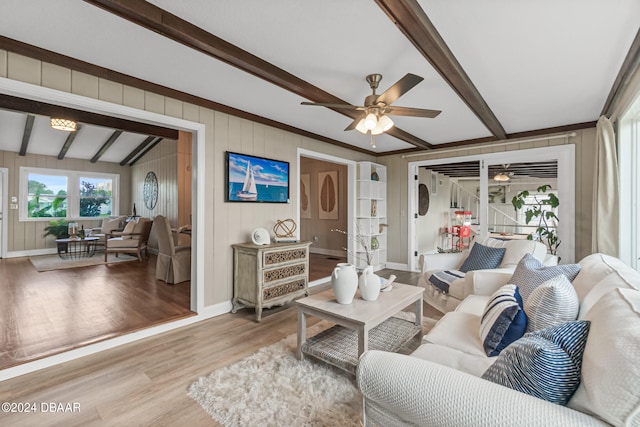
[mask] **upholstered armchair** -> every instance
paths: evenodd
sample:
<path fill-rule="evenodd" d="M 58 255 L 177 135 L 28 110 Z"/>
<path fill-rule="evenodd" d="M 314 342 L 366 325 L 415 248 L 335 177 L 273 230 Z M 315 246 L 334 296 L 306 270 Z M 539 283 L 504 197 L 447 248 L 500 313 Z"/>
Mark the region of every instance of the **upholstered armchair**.
<path fill-rule="evenodd" d="M 141 262 L 143 253 L 147 251 L 147 245 L 153 222 L 148 218 L 139 218 L 135 221 L 130 221 L 121 232 L 116 231 L 111 233 L 106 234 L 104 255 L 106 263 L 108 253 L 115 253 L 116 257 L 120 253 L 127 253 L 136 254 L 139 261 Z"/>
<path fill-rule="evenodd" d="M 191 246 L 175 246 L 170 224 L 166 217 L 159 215 L 154 220 L 159 252 L 157 256 L 156 273 L 156 278 L 170 284 L 177 284 L 191 279 Z"/>
<path fill-rule="evenodd" d="M 103 218 L 101 227 L 95 227 L 91 229 L 91 237 L 97 237 L 100 239 L 97 241 L 97 245 L 104 246 L 106 234 L 110 234 L 115 231 L 119 231 L 123 229 L 126 216 L 111 216 Z"/>

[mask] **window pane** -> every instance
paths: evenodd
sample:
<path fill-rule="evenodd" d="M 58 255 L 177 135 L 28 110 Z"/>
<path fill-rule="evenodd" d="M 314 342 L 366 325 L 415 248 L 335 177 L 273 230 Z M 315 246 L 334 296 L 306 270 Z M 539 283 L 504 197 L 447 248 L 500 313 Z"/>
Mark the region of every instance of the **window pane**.
<path fill-rule="evenodd" d="M 67 177 L 63 176 L 35 174 L 28 174 L 28 217 L 32 218 L 41 217 L 66 217 L 67 207 Z"/>
<path fill-rule="evenodd" d="M 112 188 L 113 184 L 112 179 L 102 178 L 79 177 L 79 189 L 80 217 L 95 217 L 108 216 L 112 214 Z"/>

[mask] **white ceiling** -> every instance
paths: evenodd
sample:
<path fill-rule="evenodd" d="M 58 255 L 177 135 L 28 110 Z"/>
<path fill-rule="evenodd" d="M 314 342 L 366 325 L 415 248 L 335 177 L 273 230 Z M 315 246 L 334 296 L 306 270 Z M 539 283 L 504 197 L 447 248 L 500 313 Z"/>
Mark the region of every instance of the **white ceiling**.
<path fill-rule="evenodd" d="M 507 133 L 516 133 L 597 120 L 640 24 L 640 3 L 636 0 L 525 0 L 419 0 L 419 3 Z M 370 90 L 364 78 L 368 73 L 383 73 L 379 93 L 410 72 L 425 79 L 393 105 L 443 110 L 437 118 L 393 117 L 397 127 L 433 145 L 492 136 L 492 134 L 373 0 L 335 0 L 313 1 L 287 0 L 216 0 L 150 0 L 154 4 L 316 86 L 352 104 L 361 105 Z M 0 4 L 0 31 L 1 35 L 239 109 L 319 135 L 379 153 L 414 148 L 411 144 L 387 135 L 376 136 L 376 149 L 369 148 L 369 137 L 354 131 L 342 131 L 353 120 L 329 109 L 299 105 L 306 99 L 90 4 L 75 0 L 3 0 Z M 23 123 L 10 114 L 1 114 L 0 125 L 9 132 L 19 150 Z M 115 143 L 109 158 L 118 162 Z M 98 148 L 105 140 L 94 131 Z M 87 155 L 69 151 L 69 156 Z M 9 149 L 3 141 L 0 149 Z"/>

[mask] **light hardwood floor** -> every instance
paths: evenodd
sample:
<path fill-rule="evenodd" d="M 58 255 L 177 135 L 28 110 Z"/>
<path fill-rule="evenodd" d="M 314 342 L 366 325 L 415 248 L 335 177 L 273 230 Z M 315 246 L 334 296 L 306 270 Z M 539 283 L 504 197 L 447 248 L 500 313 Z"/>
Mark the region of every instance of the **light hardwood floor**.
<path fill-rule="evenodd" d="M 2 346 L 0 350 L 0 369 L 12 366 L 169 321 L 195 315 L 190 310 L 190 281 L 171 286 L 155 279 L 156 259 L 153 255 L 141 262 L 136 261 L 71 269 L 37 272 L 27 257 L 22 258 L 0 259 L 0 327 L 2 331 Z"/>
<path fill-rule="evenodd" d="M 218 426 L 187 394 L 188 386 L 199 377 L 246 357 L 261 348 L 296 332 L 297 314 L 294 305 L 263 310 L 263 321 L 257 324 L 253 309 L 244 309 L 235 314 L 227 314 L 146 339 L 6 381 L 0 383 L 0 402 L 35 403 L 38 413 L 0 413 L 0 425 L 23 426 L 151 425 L 166 426 Z M 41 413 L 41 404 L 48 403 L 79 405 L 81 411 L 64 413 Z M 383 270 L 380 275 L 387 278 L 392 273 L 398 275 L 398 281 L 416 283 L 417 274 L 388 270 Z M 425 306 L 425 316 L 437 316 L 436 312 Z M 328 288 L 328 284 L 312 288 L 312 293 Z M 309 326 L 318 321 L 310 317 Z"/>

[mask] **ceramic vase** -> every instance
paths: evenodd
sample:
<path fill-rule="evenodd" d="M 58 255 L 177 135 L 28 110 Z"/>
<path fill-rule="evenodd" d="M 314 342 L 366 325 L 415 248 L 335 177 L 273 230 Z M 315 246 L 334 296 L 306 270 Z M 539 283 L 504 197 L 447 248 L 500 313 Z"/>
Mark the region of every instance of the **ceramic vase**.
<path fill-rule="evenodd" d="M 355 266 L 349 263 L 339 263 L 334 269 L 331 277 L 332 287 L 338 303 L 343 304 L 351 304 L 358 288 L 358 278 Z"/>
<path fill-rule="evenodd" d="M 380 279 L 373 271 L 373 266 L 367 266 L 363 271 L 359 279 L 359 287 L 360 293 L 363 299 L 367 301 L 373 301 L 377 300 L 379 295 L 380 291 L 381 284 Z"/>

